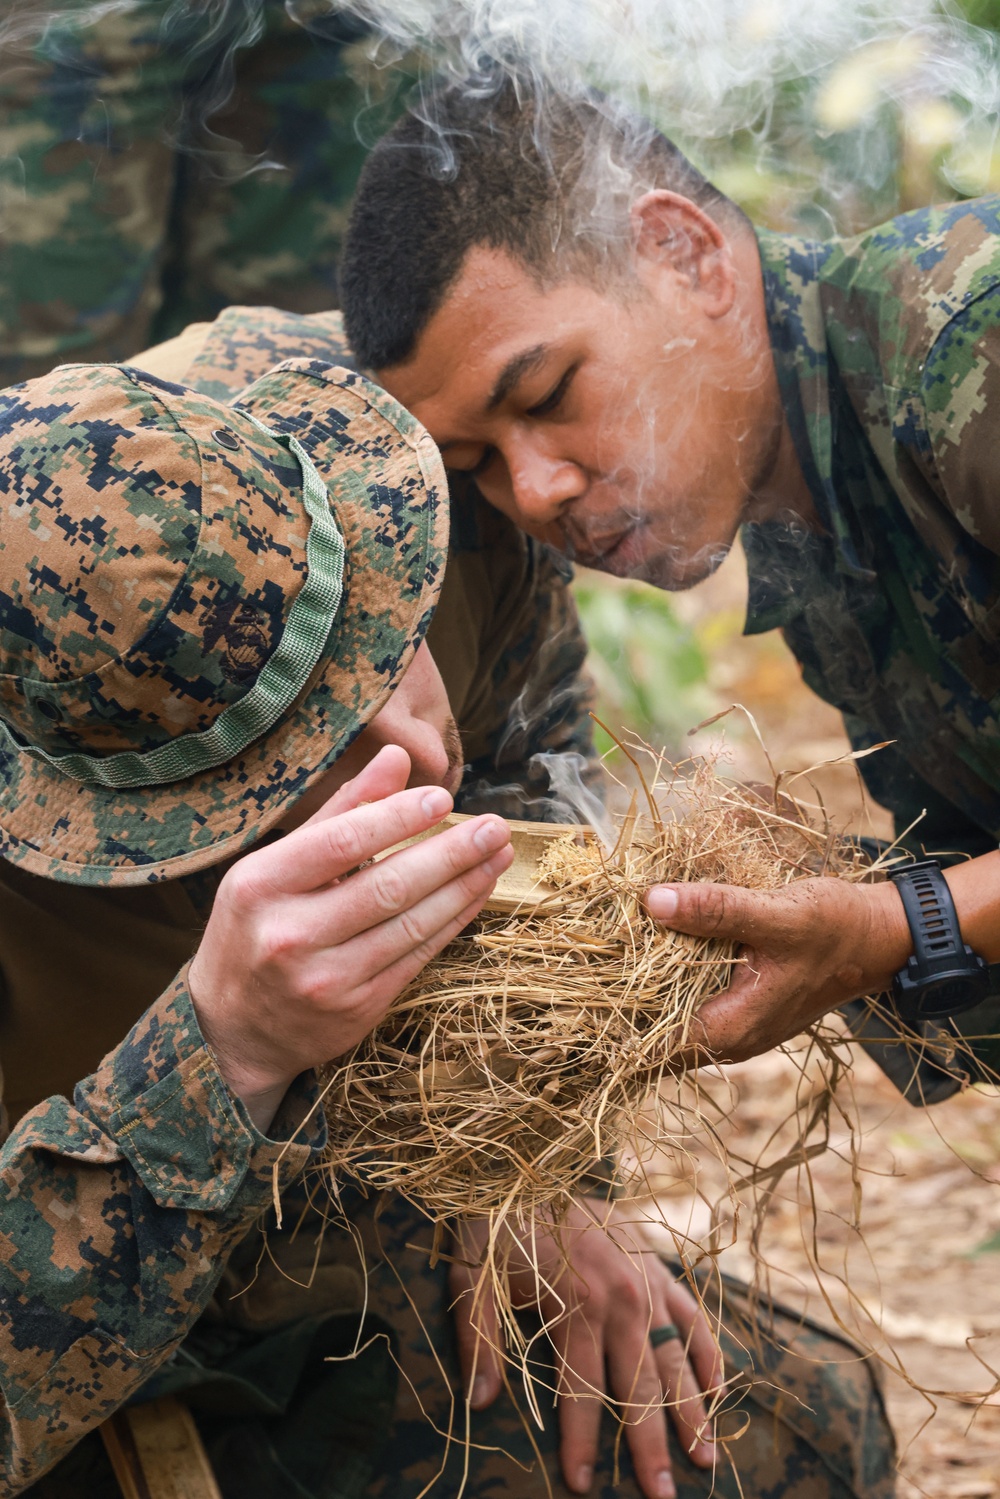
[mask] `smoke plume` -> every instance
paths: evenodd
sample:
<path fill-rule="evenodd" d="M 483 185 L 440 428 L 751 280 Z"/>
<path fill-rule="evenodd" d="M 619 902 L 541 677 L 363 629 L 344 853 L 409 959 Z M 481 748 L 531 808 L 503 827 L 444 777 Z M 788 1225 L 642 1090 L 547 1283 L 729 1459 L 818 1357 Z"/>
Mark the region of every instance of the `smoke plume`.
<path fill-rule="evenodd" d="M 417 57 L 435 76 L 468 79 L 495 77 L 497 68 L 526 73 L 567 93 L 596 86 L 643 113 L 675 140 L 738 201 L 766 198 L 811 199 L 837 228 L 893 208 L 901 161 L 912 153 L 933 163 L 939 195 L 983 191 L 989 185 L 1000 95 L 1000 60 L 996 36 L 936 0 L 815 0 L 804 6 L 785 0 L 713 0 L 694 6 L 687 0 L 539 0 L 287 0 L 290 11 L 307 23 L 322 3 L 365 20 L 372 29 L 371 55 L 383 65 Z M 739 162 L 732 161 L 733 138 L 743 138 Z"/>

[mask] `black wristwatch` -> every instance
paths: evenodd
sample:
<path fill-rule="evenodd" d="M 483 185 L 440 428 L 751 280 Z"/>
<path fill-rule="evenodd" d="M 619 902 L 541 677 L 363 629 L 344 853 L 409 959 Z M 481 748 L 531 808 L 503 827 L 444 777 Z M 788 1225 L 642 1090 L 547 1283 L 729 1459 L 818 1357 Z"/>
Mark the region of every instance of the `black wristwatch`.
<path fill-rule="evenodd" d="M 914 954 L 894 977 L 892 991 L 899 1014 L 908 1022 L 945 1018 L 960 1013 L 983 1001 L 990 989 L 990 972 L 986 961 L 963 942 L 956 909 L 948 886 L 935 859 L 909 864 L 889 875 L 900 894 L 913 940 Z"/>

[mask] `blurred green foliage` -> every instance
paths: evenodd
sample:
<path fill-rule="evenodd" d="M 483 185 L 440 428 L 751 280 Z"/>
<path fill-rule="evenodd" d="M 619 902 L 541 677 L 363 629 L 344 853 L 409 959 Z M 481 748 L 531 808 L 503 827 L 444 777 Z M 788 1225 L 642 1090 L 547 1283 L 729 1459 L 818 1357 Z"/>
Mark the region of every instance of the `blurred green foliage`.
<path fill-rule="evenodd" d="M 889 17 L 885 33 L 836 58 L 810 76 L 782 82 L 769 97 L 765 112 L 750 128 L 718 138 L 679 139 L 701 168 L 757 221 L 774 228 L 821 235 L 858 232 L 899 212 L 926 204 L 1000 189 L 1000 152 L 997 141 L 999 99 L 993 98 L 1000 20 L 1000 0 L 939 0 L 938 11 L 944 30 L 935 32 L 932 12 L 909 29 L 894 28 Z M 650 111 L 669 135 L 670 113 L 650 100 Z"/>
<path fill-rule="evenodd" d="M 959 0 L 958 9 L 965 19 L 972 24 L 989 30 L 1000 31 L 1000 0 Z"/>
<path fill-rule="evenodd" d="M 590 665 L 598 690 L 598 715 L 618 734 L 623 728 L 639 734 L 656 747 L 678 749 L 689 729 L 715 711 L 715 698 L 708 685 L 708 661 L 694 633 L 679 617 L 669 595 L 639 583 L 621 583 L 588 573 L 576 579 L 575 592 L 590 647 Z M 602 753 L 611 748 L 612 741 L 598 728 L 598 746 Z"/>

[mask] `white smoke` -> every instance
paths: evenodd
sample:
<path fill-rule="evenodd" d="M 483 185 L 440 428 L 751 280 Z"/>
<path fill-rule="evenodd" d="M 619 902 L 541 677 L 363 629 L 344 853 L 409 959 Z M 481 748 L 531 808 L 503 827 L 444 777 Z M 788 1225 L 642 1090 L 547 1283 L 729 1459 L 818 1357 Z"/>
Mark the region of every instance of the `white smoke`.
<path fill-rule="evenodd" d="M 498 0 L 331 0 L 332 7 L 365 17 L 379 34 L 403 48 L 430 47 L 436 61 L 468 74 L 485 60 L 529 65 L 538 75 L 565 84 L 598 85 L 636 104 L 646 99 L 669 112 L 677 128 L 705 138 L 753 125 L 773 102 L 775 91 L 788 82 L 828 77 L 840 62 L 879 44 L 887 67 L 879 72 L 886 92 L 912 88 L 963 98 L 980 113 L 994 112 L 998 104 L 996 51 L 987 34 L 930 0 L 822 0 L 803 5 L 786 0 L 717 0 L 695 5 L 688 0 Z M 315 0 L 288 0 L 289 13 L 315 14 Z M 883 51 L 895 41 L 903 48 L 895 58 Z"/>
<path fill-rule="evenodd" d="M 283 0 L 290 17 L 305 27 L 320 29 L 331 16 L 348 15 L 371 26 L 370 55 L 385 68 L 402 59 L 435 74 L 467 78 L 488 67 L 518 68 L 568 91 L 597 86 L 639 110 L 680 143 L 739 202 L 742 185 L 727 152 L 734 135 L 747 137 L 750 156 L 776 180 L 808 177 L 822 187 L 823 212 L 851 220 L 859 185 L 886 212 L 893 210 L 893 183 L 909 138 L 934 157 L 937 181 L 967 194 L 983 190 L 990 180 L 1000 99 L 1000 48 L 995 34 L 967 22 L 948 0 L 658 0 Z M 266 0 L 162 0 L 158 21 L 164 39 L 181 32 L 196 52 L 224 51 L 213 96 L 197 105 L 206 116 L 225 99 L 231 57 L 260 36 Z M 140 0 L 58 0 L 52 5 L 0 5 L 0 72 L 15 63 L 20 50 L 140 8 Z"/>
<path fill-rule="evenodd" d="M 691 0 L 285 0 L 289 11 L 307 24 L 321 3 L 367 20 L 376 35 L 371 54 L 385 64 L 416 55 L 440 75 L 469 78 L 489 66 L 516 68 L 568 91 L 597 86 L 641 111 L 712 171 L 722 144 L 745 132 L 773 171 L 821 173 L 833 198 L 862 182 L 874 189 L 886 189 L 899 165 L 900 144 L 886 111 L 940 148 L 942 175 L 964 191 L 976 191 L 989 162 L 1000 104 L 1000 56 L 996 37 L 936 0 L 705 0 L 692 5 Z M 739 199 L 739 184 L 720 184 Z"/>
<path fill-rule="evenodd" d="M 544 751 L 532 756 L 530 764 L 532 769 L 544 770 L 548 775 L 550 787 L 549 814 L 551 820 L 587 824 L 593 827 L 607 851 L 611 851 L 617 842 L 617 830 L 607 808 L 583 778 L 589 764 L 582 755 L 571 752 Z"/>

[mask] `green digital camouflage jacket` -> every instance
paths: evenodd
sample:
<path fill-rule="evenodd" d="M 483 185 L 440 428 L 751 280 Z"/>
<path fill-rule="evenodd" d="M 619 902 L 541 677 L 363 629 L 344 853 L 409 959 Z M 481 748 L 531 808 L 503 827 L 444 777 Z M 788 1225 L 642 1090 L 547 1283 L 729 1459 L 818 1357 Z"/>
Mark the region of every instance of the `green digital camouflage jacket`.
<path fill-rule="evenodd" d="M 0 863 L 0 1056 L 5 1074 L 4 1104 L 14 1126 L 0 1155 L 0 1496 L 18 1493 L 142 1386 L 172 1357 L 212 1297 L 232 1249 L 324 1146 L 324 1128 L 313 1111 L 315 1083 L 307 1076 L 291 1091 L 268 1140 L 261 1136 L 225 1085 L 200 1035 L 181 966 L 194 947 L 217 881 L 216 871 L 147 887 L 115 891 L 68 887 Z M 542 810 L 525 799 L 546 788 L 547 776 L 528 762 L 545 748 L 591 753 L 583 647 L 563 566 L 473 495 L 456 497 L 446 581 L 430 636 L 468 753 L 465 806 L 489 806 L 528 817 Z M 226 398 L 290 354 L 342 362 L 346 355 L 337 318 L 234 309 L 209 328 L 148 361 L 156 372 Z"/>
<path fill-rule="evenodd" d="M 893 811 L 900 832 L 927 811 L 913 837 L 926 848 L 981 853 L 997 845 L 1000 829 L 1000 198 L 911 212 L 854 239 L 812 242 L 765 232 L 759 238 L 770 329 L 781 394 L 803 470 L 827 534 L 817 536 L 776 523 L 744 528 L 751 582 L 747 632 L 781 627 L 810 687 L 841 711 L 855 749 L 893 742 L 859 764 L 874 797 Z"/>

